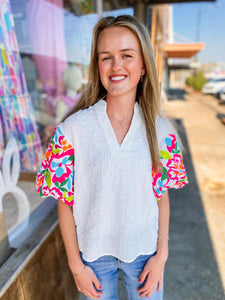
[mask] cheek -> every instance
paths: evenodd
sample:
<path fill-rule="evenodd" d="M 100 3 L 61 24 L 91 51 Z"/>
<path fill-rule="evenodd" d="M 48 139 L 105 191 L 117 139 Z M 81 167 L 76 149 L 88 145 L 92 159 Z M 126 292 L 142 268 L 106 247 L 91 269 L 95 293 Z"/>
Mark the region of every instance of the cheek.
<path fill-rule="evenodd" d="M 102 84 L 106 89 L 106 77 L 107 79 L 106 74 L 107 70 L 106 70 L 105 66 L 103 66 L 100 64 L 98 65 L 99 73 L 100 80 Z"/>
<path fill-rule="evenodd" d="M 98 66 L 99 70 L 100 78 L 103 79 L 103 77 L 105 74 L 107 70 L 106 66 L 100 63 Z"/>
<path fill-rule="evenodd" d="M 139 73 L 137 74 L 141 73 L 142 65 L 143 64 L 139 61 L 132 61 L 127 64 L 127 69 L 128 67 L 130 71 L 134 71 L 135 69 L 135 73 Z"/>
<path fill-rule="evenodd" d="M 139 82 L 140 78 L 141 71 L 141 67 L 139 65 L 135 64 L 131 65 L 130 64 L 129 70 L 131 75 L 132 75 L 131 77 L 134 82 Z"/>

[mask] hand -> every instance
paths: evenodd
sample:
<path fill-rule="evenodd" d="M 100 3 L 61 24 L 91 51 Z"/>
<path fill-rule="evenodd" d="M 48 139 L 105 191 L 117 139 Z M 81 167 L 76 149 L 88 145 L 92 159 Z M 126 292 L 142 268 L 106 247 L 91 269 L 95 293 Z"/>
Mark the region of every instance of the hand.
<path fill-rule="evenodd" d="M 97 299 L 99 299 L 102 294 L 102 292 L 95 289 L 95 287 L 99 290 L 101 290 L 101 285 L 95 274 L 92 269 L 88 266 L 85 266 L 84 270 L 78 275 L 76 276 L 74 276 L 74 278 L 78 291 L 83 293 L 85 295 L 90 298 Z"/>
<path fill-rule="evenodd" d="M 145 281 L 144 285 L 136 291 L 140 294 L 140 297 L 145 297 L 149 298 L 155 290 L 157 288 L 158 293 L 161 290 L 163 281 L 163 275 L 165 264 L 166 261 L 162 259 L 156 254 L 148 259 L 142 272 L 139 277 L 139 283 L 143 283 Z"/>

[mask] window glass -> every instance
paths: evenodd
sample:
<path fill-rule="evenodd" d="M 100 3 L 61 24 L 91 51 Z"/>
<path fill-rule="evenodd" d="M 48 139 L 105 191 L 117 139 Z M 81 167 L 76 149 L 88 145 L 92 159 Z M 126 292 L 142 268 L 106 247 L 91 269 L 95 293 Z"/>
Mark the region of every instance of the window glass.
<path fill-rule="evenodd" d="M 0 214 L 4 215 L 5 220 L 8 230 L 13 228 L 39 205 L 42 200 L 35 191 L 35 178 L 48 143 L 49 138 L 54 128 L 75 105 L 81 97 L 82 89 L 86 83 L 90 59 L 92 30 L 98 19 L 94 0 L 77 1 L 77 0 L 1 0 L 0 5 L 0 180 L 4 186 L 4 192 L 0 199 Z M 133 14 L 133 9 L 127 9 L 104 12 L 103 16 L 110 15 Z M 14 193 L 14 186 L 20 190 L 20 195 Z"/>

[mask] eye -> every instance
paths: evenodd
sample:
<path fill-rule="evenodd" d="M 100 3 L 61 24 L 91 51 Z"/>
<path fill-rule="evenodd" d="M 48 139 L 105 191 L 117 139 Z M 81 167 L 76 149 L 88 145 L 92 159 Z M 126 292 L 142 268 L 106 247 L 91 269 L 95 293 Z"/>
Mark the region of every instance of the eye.
<path fill-rule="evenodd" d="M 102 60 L 103 61 L 109 60 L 111 57 L 103 57 Z"/>
<path fill-rule="evenodd" d="M 124 54 L 123 57 L 126 58 L 131 58 L 132 56 L 128 54 Z"/>

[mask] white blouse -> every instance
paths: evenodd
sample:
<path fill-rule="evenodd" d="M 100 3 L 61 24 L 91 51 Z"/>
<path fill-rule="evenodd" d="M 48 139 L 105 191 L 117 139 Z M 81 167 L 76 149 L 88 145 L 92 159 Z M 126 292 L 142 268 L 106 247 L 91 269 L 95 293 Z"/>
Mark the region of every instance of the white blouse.
<path fill-rule="evenodd" d="M 84 259 L 88 261 L 93 261 L 104 255 L 112 255 L 125 262 L 131 262 L 140 254 L 151 254 L 156 251 L 158 230 L 158 207 L 156 199 L 161 198 L 166 189 L 172 187 L 179 188 L 188 183 L 179 145 L 174 132 L 164 119 L 159 118 L 157 122 L 157 134 L 161 151 L 162 171 L 155 173 L 152 169 L 152 164 L 141 109 L 136 102 L 134 109 L 134 113 L 130 128 L 121 145 L 119 145 L 109 119 L 106 112 L 107 103 L 101 99 L 94 105 L 71 116 L 55 130 L 44 160 L 37 176 L 37 189 L 41 196 L 51 195 L 73 206 L 73 211 L 77 234 L 78 245 Z M 48 175 L 48 184 L 45 182 Z"/>

